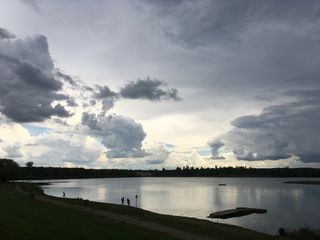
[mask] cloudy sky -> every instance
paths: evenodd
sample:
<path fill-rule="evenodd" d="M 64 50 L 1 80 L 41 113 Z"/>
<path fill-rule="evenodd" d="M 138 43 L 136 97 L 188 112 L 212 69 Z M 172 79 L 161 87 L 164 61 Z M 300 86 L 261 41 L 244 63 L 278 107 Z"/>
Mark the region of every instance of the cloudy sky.
<path fill-rule="evenodd" d="M 218 166 L 283 167 L 320 167 L 320 2 L 315 0 L 218 1 L 210 0 L 122 0 L 79 0 L 75 1 L 25 0 L 4 0 L 0 9 L 0 157 L 13 158 L 22 165 L 27 161 L 33 161 L 36 166 L 77 166 L 101 168 L 126 168 L 139 169 L 172 168 L 179 166 L 209 167 Z"/>

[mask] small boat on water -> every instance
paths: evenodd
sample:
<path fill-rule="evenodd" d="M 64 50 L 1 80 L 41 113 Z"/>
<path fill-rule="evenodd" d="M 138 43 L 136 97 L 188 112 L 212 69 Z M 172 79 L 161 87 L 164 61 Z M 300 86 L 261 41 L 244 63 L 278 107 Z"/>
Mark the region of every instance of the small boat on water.
<path fill-rule="evenodd" d="M 239 217 L 252 214 L 255 213 L 259 214 L 263 214 L 267 212 L 267 209 L 250 208 L 242 207 L 237 207 L 239 208 L 225 210 L 212 213 L 207 217 L 210 218 L 216 218 L 225 219 L 235 217 Z"/>

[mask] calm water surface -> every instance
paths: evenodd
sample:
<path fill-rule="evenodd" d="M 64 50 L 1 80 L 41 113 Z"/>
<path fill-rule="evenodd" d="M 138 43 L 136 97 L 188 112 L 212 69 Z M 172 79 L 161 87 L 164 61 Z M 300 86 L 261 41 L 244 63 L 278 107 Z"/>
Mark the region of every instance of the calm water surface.
<path fill-rule="evenodd" d="M 62 180 L 52 180 L 52 185 L 42 186 L 46 194 L 61 197 L 64 191 L 67 197 L 74 198 L 78 197 L 95 201 L 121 204 L 120 200 L 123 196 L 130 199 L 133 206 L 135 206 L 135 195 L 138 195 L 137 207 L 160 213 L 200 218 L 204 219 L 212 212 L 238 207 L 243 207 L 264 208 L 269 211 L 265 214 L 255 214 L 247 216 L 222 220 L 218 222 L 233 224 L 263 232 L 272 234 L 276 234 L 279 227 L 285 227 L 285 228 L 306 226 L 314 228 L 320 228 L 320 211 L 319 207 L 320 199 L 320 185 L 309 185 L 287 184 L 282 183 L 285 181 L 304 180 L 301 178 L 290 179 L 280 178 L 110 178 L 104 179 L 84 179 Z M 318 179 L 303 179 L 306 180 L 320 180 Z M 219 186 L 219 184 L 226 184 L 226 186 Z"/>

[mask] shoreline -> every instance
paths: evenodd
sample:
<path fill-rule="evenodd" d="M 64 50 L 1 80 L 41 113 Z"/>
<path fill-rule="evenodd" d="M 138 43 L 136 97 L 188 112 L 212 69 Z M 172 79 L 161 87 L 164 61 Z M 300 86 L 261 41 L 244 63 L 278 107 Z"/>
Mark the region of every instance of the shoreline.
<path fill-rule="evenodd" d="M 134 209 L 148 213 L 150 213 L 156 215 L 169 217 L 180 218 L 190 219 L 194 220 L 205 221 L 209 223 L 217 224 L 221 225 L 225 225 L 230 227 L 239 228 L 250 231 L 271 236 L 275 236 L 274 235 L 262 232 L 247 228 L 237 225 L 232 224 L 215 222 L 209 219 L 207 218 L 209 217 L 203 218 L 191 217 L 185 216 L 175 215 L 160 213 L 155 212 L 141 208 L 137 208 L 137 207 L 118 204 L 113 203 L 103 202 L 93 201 L 88 199 L 76 198 L 61 197 L 49 195 L 45 193 L 41 187 L 42 184 L 43 185 L 48 185 L 52 184 L 51 182 L 47 182 L 43 184 L 34 183 L 40 186 L 41 190 L 43 191 L 43 195 L 49 198 L 52 198 L 56 200 L 64 201 L 80 201 L 87 202 L 84 204 L 95 204 L 102 205 L 98 208 L 105 206 L 106 207 L 110 206 L 114 206 L 126 209 L 127 208 Z"/>
<path fill-rule="evenodd" d="M 312 185 L 320 185 L 320 181 L 287 181 L 283 183 L 288 184 L 297 184 Z"/>
<path fill-rule="evenodd" d="M 42 181 L 59 181 L 63 182 L 66 180 L 72 180 L 93 179 L 117 179 L 144 178 L 242 178 L 252 178 L 279 179 L 287 179 L 285 178 L 291 179 L 295 178 L 304 179 L 319 179 L 319 181 L 304 181 L 307 182 L 319 182 L 320 185 L 320 177 L 308 176 L 303 177 L 299 176 L 128 176 L 124 177 L 122 176 L 116 177 L 112 177 L 105 176 L 101 177 L 70 177 L 60 178 L 62 177 L 56 178 L 41 178 L 19 179 L 12 179 L 8 181 L 15 182 L 28 182 L 33 181 L 31 182 Z M 292 183 L 301 182 L 299 181 L 286 181 L 282 183 Z"/>
<path fill-rule="evenodd" d="M 243 227 L 255 231 L 262 233 L 271 234 L 277 234 L 278 227 L 287 226 L 291 226 L 287 224 L 282 222 L 266 225 L 263 221 L 259 221 L 254 227 L 252 224 L 247 224 L 246 219 L 242 220 L 233 219 L 229 220 L 230 219 L 221 222 L 236 226 Z M 210 208 L 210 207 L 200 212 L 196 213 L 185 213 L 175 209 L 174 207 L 169 210 L 164 209 L 145 205 L 140 205 L 143 207 L 148 207 L 149 211 L 155 211 L 160 214 L 175 214 L 175 216 L 187 217 L 196 218 L 202 220 L 204 219 L 209 221 L 213 221 L 207 218 L 208 214 L 218 211 L 224 211 L 230 208 L 226 208 L 217 206 Z M 88 195 L 78 194 L 68 194 L 68 190 L 66 189 L 67 196 L 75 198 L 79 197 L 83 197 L 87 198 L 90 197 L 92 201 L 98 201 L 102 203 L 109 204 L 115 204 L 120 205 L 120 200 L 108 198 L 97 198 Z M 107 181 L 111 178 L 105 178 L 105 180 L 98 178 L 93 179 L 91 178 L 87 180 L 83 179 L 75 179 L 69 180 L 71 181 L 75 180 L 79 186 L 85 183 L 91 185 L 91 180 L 98 183 Z M 41 180 L 35 180 L 34 182 L 38 184 L 44 185 L 43 188 L 44 190 L 51 187 L 46 187 L 45 185 L 50 184 L 54 184 L 58 182 L 70 182 L 68 180 L 58 179 L 48 180 L 49 181 Z M 288 188 L 282 178 L 262 178 L 264 182 L 277 182 L 281 189 L 281 186 Z M 248 204 L 240 204 L 240 206 L 236 203 L 230 207 L 233 208 L 239 207 L 256 208 L 260 206 L 265 208 L 265 205 Z M 46 190 L 47 193 L 52 194 L 57 197 L 62 197 L 62 192 L 66 190 L 51 190 Z M 213 180 L 216 184 L 223 181 L 216 177 L 216 180 Z M 300 221 L 294 221 L 295 226 L 299 226 Z M 249 179 L 243 181 L 250 181 L 251 178 L 241 177 L 243 179 Z M 262 219 L 270 220 L 268 219 L 274 219 L 268 216 Z M 154 177 L 144 177 L 144 179 L 151 179 Z M 122 178 L 125 179 L 129 179 L 125 181 L 135 181 L 128 178 Z M 302 178 L 294 179 L 295 180 L 307 180 Z M 181 179 L 188 179 L 190 178 L 181 177 Z M 251 218 L 254 219 L 258 217 L 254 216 Z M 209 182 L 212 177 L 208 177 Z M 311 222 L 309 226 L 314 226 Z M 289 179 L 285 179 L 286 181 L 291 180 Z M 202 207 L 198 205 L 199 209 Z M 201 177 L 197 178 L 201 180 Z M 257 178 L 257 182 L 260 178 Z M 117 180 L 109 180 L 111 181 L 115 181 Z M 313 180 L 318 180 L 316 179 L 310 179 Z M 142 179 L 137 181 L 142 181 Z M 131 196 L 129 196 L 131 201 Z M 172 180 L 168 180 L 169 182 Z"/>
<path fill-rule="evenodd" d="M 15 191 L 20 188 L 22 192 L 18 192 L 14 196 L 22 194 L 27 201 L 22 203 L 31 202 L 34 206 L 45 204 L 44 211 L 54 207 L 60 209 L 54 214 L 59 215 L 68 210 L 76 211 L 79 215 L 85 215 L 85 218 L 90 218 L 96 216 L 107 220 L 115 222 L 117 227 L 123 224 L 128 224 L 133 226 L 144 233 L 147 230 L 159 232 L 161 234 L 168 234 L 175 239 L 256 239 L 278 239 L 277 236 L 270 235 L 233 225 L 212 222 L 208 220 L 203 220 L 192 218 L 175 216 L 160 214 L 137 208 L 107 203 L 102 203 L 79 199 L 74 199 L 54 197 L 44 194 L 37 184 L 23 183 L 9 183 L 12 192 L 12 186 L 15 186 Z M 104 220 L 100 220 L 99 224 L 105 225 Z M 30 206 L 24 206 L 24 210 L 30 209 Z M 14 206 L 15 209 L 20 206 Z M 112 232 L 113 229 L 107 229 Z M 169 238 L 160 238 L 163 239 L 171 239 Z M 32 223 L 36 224 L 37 222 Z"/>

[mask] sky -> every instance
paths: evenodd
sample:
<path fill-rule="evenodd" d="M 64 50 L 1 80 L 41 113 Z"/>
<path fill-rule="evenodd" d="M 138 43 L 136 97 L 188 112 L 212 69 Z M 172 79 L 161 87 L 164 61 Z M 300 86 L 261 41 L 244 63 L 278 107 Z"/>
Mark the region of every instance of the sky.
<path fill-rule="evenodd" d="M 161 0 L 90 0 L 65 1 L 33 0 L 4 0 L 0 9 L 0 157 L 14 159 L 21 165 L 33 160 L 35 166 L 55 166 L 96 168 L 167 169 L 186 166 L 201 167 L 230 166 L 265 167 L 320 167 L 320 2 L 315 0 L 304 1 L 298 0 L 244 0 Z"/>

